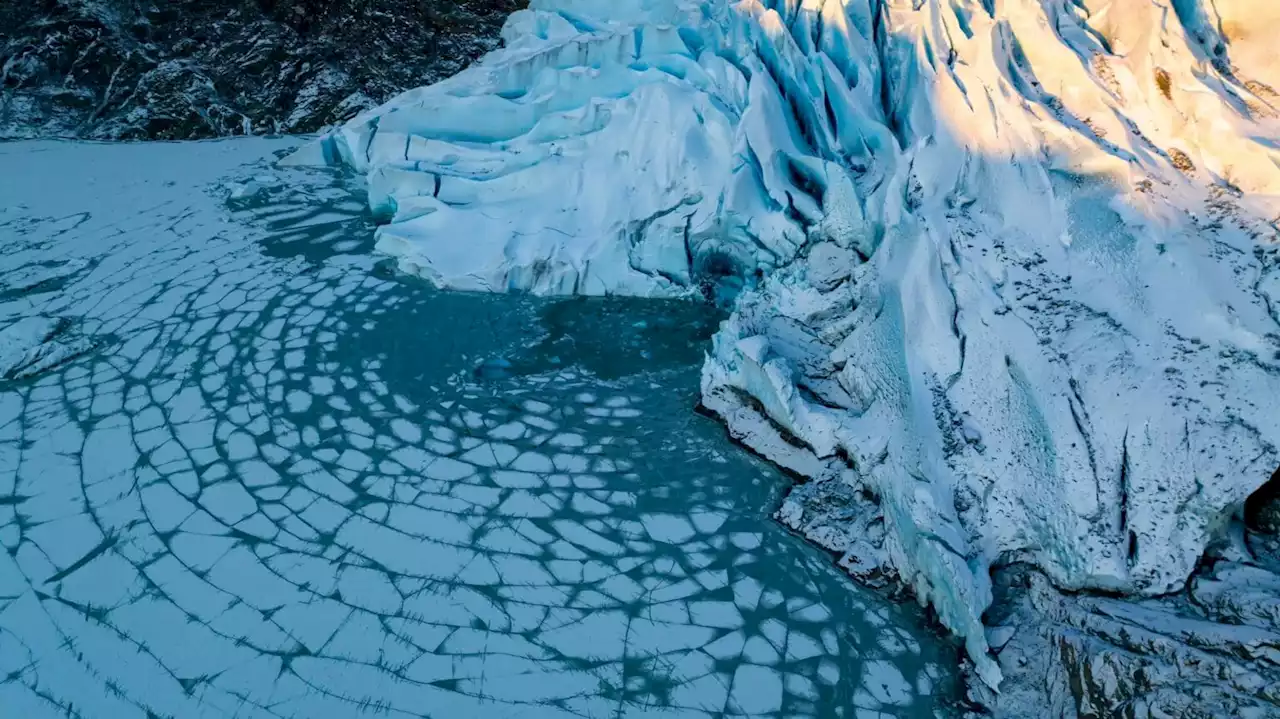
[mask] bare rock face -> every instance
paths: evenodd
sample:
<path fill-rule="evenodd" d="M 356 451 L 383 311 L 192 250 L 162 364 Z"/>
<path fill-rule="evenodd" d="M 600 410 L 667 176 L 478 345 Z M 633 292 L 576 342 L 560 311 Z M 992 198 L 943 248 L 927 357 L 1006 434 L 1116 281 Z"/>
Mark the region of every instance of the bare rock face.
<path fill-rule="evenodd" d="M 1248 526 L 1260 533 L 1280 537 L 1280 469 L 1277 469 L 1268 482 L 1250 496 L 1245 505 L 1245 519 Z"/>
<path fill-rule="evenodd" d="M 1272 717 L 1280 715 L 1280 556 L 1277 538 L 1246 532 L 1237 536 L 1237 547 L 1211 551 L 1184 591 L 1164 597 L 1135 601 L 1109 597 L 1066 594 L 1052 587 L 1043 575 L 1023 564 L 997 570 L 994 609 L 987 615 L 988 637 L 1006 678 L 997 697 L 976 687 L 976 700 L 997 717 L 1135 717 Z"/>
<path fill-rule="evenodd" d="M 345 120 L 403 90 L 447 77 L 497 45 L 500 23 L 522 0 L 57 0 L 0 1 L 0 138 L 63 136 L 96 139 L 189 139 L 248 134 L 312 132 Z"/>

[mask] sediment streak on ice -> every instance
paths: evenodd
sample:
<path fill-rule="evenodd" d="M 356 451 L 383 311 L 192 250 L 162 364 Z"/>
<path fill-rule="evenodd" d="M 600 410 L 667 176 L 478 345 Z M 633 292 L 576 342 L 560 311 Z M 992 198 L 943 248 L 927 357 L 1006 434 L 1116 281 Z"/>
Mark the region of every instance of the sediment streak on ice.
<path fill-rule="evenodd" d="M 1280 27 L 1280 9 L 1260 0 L 1140 3 L 940 0 L 537 0 L 507 23 L 505 48 L 447 82 L 413 91 L 355 120 L 294 159 L 341 161 L 369 174 L 371 204 L 386 220 L 378 244 L 405 268 L 447 288 L 678 297 L 705 288 L 736 304 L 704 366 L 703 399 L 745 443 L 814 481 L 785 504 L 779 518 L 840 553 L 852 571 L 896 573 L 962 637 L 984 680 L 995 685 L 1000 673 L 988 654 L 980 616 L 991 601 L 989 569 L 996 560 L 1031 561 L 1060 587 L 1158 595 L 1182 585 L 1209 540 L 1280 462 L 1280 271 L 1280 94 L 1265 29 Z M 852 520 L 825 507 L 854 500 L 868 515 Z"/>

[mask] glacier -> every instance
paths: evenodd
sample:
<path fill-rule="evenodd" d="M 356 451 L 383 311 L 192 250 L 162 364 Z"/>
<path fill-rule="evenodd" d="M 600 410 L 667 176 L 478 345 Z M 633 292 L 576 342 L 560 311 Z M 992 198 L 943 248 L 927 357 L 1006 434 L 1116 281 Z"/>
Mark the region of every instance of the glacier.
<path fill-rule="evenodd" d="M 534 0 L 504 26 L 504 46 L 449 80 L 403 94 L 291 155 L 286 164 L 344 164 L 367 176 L 370 207 L 381 220 L 376 245 L 403 269 L 443 288 L 493 292 L 710 298 L 733 309 L 707 351 L 701 400 L 741 442 L 804 478 L 776 514 L 782 522 L 833 551 L 855 577 L 900 581 L 964 642 L 977 674 L 991 688 L 1002 682 L 983 615 L 993 603 L 992 570 L 1016 564 L 1034 565 L 1058 590 L 1157 597 L 1178 590 L 1280 462 L 1280 76 L 1269 47 L 1280 6 L 1263 0 L 1112 2 L 1092 0 Z"/>

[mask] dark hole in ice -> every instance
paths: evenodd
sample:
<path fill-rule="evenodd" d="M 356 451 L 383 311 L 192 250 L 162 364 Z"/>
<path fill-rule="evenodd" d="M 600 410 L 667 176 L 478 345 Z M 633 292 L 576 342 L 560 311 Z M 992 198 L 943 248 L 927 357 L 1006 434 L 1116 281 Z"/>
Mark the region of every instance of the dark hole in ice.
<path fill-rule="evenodd" d="M 701 267 L 701 274 L 713 278 L 723 277 L 733 275 L 737 273 L 736 263 L 726 254 L 717 252 L 713 252 L 704 257 Z"/>
<path fill-rule="evenodd" d="M 811 169 L 788 157 L 785 164 L 790 179 L 793 185 L 802 192 L 811 197 L 820 209 L 823 208 L 825 191 L 820 179 L 814 175 Z"/>
<path fill-rule="evenodd" d="M 1277 469 L 1268 480 L 1245 501 L 1245 518 L 1246 524 L 1249 528 L 1262 533 L 1280 535 L 1280 468 Z"/>
<path fill-rule="evenodd" d="M 698 258 L 694 268 L 695 281 L 705 298 L 709 301 L 724 307 L 731 305 L 744 286 L 743 271 L 738 262 L 728 254 L 717 251 L 712 251 Z"/>

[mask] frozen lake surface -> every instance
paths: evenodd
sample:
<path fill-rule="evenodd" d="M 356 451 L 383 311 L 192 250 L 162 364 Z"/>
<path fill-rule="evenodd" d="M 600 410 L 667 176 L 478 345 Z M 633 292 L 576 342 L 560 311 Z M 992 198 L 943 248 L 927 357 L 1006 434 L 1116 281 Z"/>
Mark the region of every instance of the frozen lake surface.
<path fill-rule="evenodd" d="M 631 300 L 548 300 L 444 293 L 390 275 L 371 254 L 371 225 L 360 196 L 338 175 L 271 166 L 296 140 L 243 140 L 196 144 L 104 145 L 44 142 L 0 144 L 0 698 L 4 717 L 710 717 L 949 717 L 959 650 L 923 625 L 922 614 L 856 587 L 821 554 L 767 519 L 788 480 L 728 441 L 721 425 L 695 414 L 702 352 L 721 317 L 691 303 Z"/>

